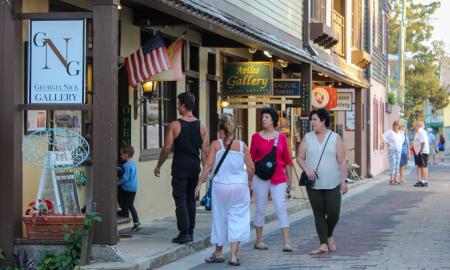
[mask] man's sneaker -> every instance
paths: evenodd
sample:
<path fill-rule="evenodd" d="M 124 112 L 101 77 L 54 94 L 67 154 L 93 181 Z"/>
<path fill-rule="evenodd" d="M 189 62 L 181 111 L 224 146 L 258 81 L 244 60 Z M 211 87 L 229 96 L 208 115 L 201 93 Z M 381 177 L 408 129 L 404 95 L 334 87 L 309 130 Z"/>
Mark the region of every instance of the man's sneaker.
<path fill-rule="evenodd" d="M 191 235 L 189 234 L 185 234 L 183 235 L 179 235 L 176 237 L 172 239 L 172 243 L 184 244 L 190 242 L 194 241 L 193 240 Z"/>
<path fill-rule="evenodd" d="M 133 231 L 138 231 L 142 229 L 143 227 L 139 221 L 138 223 L 134 223 L 133 227 L 130 229 Z"/>
<path fill-rule="evenodd" d="M 420 182 L 416 182 L 414 185 L 414 187 L 422 187 L 422 183 Z"/>
<path fill-rule="evenodd" d="M 428 187 L 428 182 L 421 182 L 421 187 Z"/>

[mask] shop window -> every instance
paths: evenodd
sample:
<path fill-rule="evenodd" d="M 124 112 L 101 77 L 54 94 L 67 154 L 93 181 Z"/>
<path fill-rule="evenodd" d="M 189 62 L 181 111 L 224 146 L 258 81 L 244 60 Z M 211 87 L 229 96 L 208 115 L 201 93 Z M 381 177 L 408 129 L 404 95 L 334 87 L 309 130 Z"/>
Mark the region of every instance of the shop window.
<path fill-rule="evenodd" d="M 152 99 L 144 103 L 140 107 L 140 115 L 141 123 L 140 132 L 142 153 L 141 154 L 141 159 L 150 156 L 159 154 L 159 149 L 164 145 L 164 139 L 169 123 L 176 119 L 176 82 L 160 82 Z"/>
<path fill-rule="evenodd" d="M 379 109 L 378 102 L 378 101 L 375 97 L 373 100 L 373 140 L 373 148 L 374 150 L 378 150 L 380 148 L 379 143 L 379 138 L 378 140 L 379 135 L 378 124 L 378 107 Z"/>
<path fill-rule="evenodd" d="M 195 105 L 193 110 L 193 114 L 194 116 L 199 118 L 200 117 L 199 112 L 199 79 L 194 77 L 186 77 L 186 91 L 189 93 L 193 94 L 195 97 Z"/>
<path fill-rule="evenodd" d="M 282 77 L 282 70 L 283 69 L 274 67 L 273 70 L 273 79 L 281 79 Z"/>
<path fill-rule="evenodd" d="M 199 47 L 192 44 L 189 44 L 189 70 L 194 71 L 199 71 Z"/>
<path fill-rule="evenodd" d="M 373 149 L 376 150 L 381 150 L 383 149 L 382 138 L 382 133 L 383 135 L 385 128 L 384 123 L 385 115 L 384 111 L 385 112 L 384 108 L 385 104 L 383 101 L 379 100 L 376 98 L 374 98 L 373 103 L 373 140 L 374 138 L 373 145 Z"/>
<path fill-rule="evenodd" d="M 207 68 L 209 76 L 210 75 L 216 75 L 216 54 L 212 53 L 208 53 Z"/>

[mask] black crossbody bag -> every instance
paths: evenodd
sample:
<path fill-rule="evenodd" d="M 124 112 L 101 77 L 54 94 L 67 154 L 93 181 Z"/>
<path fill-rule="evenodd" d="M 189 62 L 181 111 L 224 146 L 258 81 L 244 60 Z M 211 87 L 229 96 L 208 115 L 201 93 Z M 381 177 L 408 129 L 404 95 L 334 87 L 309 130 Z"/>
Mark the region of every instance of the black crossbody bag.
<path fill-rule="evenodd" d="M 267 180 L 271 179 L 271 178 L 275 172 L 276 166 L 276 151 L 279 138 L 279 134 L 277 131 L 272 150 L 260 160 L 255 162 L 255 174 L 260 178 L 263 180 Z"/>
<path fill-rule="evenodd" d="M 301 186 L 309 186 L 311 187 L 315 185 L 315 180 L 313 180 L 309 179 L 308 175 L 303 171 L 300 177 L 299 184 Z M 323 149 L 318 163 L 314 172 L 316 174 L 316 178 L 318 178 L 318 176 L 317 171 L 321 162 L 322 157 L 326 148 L 328 141 L 332 133 L 330 130 L 330 134 L 329 134 Z"/>

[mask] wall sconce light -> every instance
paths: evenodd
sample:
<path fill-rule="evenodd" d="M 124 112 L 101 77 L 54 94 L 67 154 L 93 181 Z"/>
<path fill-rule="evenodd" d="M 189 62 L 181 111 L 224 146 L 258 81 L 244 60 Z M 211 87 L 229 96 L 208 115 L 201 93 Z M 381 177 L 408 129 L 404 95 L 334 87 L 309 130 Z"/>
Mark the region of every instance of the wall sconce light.
<path fill-rule="evenodd" d="M 265 50 L 263 53 L 265 53 L 263 54 L 269 58 L 272 58 L 272 54 L 268 51 Z"/>
<path fill-rule="evenodd" d="M 257 50 L 257 48 L 250 47 L 248 50 L 250 53 L 254 54 Z"/>
<path fill-rule="evenodd" d="M 143 93 L 144 97 L 149 98 L 151 98 L 152 97 L 154 92 L 156 89 L 158 83 L 155 81 L 148 81 L 143 84 Z"/>
<path fill-rule="evenodd" d="M 278 59 L 278 63 L 279 61 L 282 68 L 286 68 L 288 66 L 288 62 L 284 60 L 280 59 Z"/>
<path fill-rule="evenodd" d="M 221 106 L 222 108 L 226 108 L 231 104 L 227 101 L 222 101 Z"/>
<path fill-rule="evenodd" d="M 122 6 L 119 4 L 117 7 L 118 10 L 122 10 Z"/>
<path fill-rule="evenodd" d="M 322 77 L 324 74 L 320 72 L 318 72 L 318 76 Z"/>
<path fill-rule="evenodd" d="M 147 101 L 151 102 L 152 98 L 153 99 L 158 86 L 158 82 L 156 81 L 147 81 L 143 83 L 138 85 L 139 86 L 134 87 L 134 119 L 137 120 L 138 116 L 138 108 L 142 105 L 146 103 Z"/>

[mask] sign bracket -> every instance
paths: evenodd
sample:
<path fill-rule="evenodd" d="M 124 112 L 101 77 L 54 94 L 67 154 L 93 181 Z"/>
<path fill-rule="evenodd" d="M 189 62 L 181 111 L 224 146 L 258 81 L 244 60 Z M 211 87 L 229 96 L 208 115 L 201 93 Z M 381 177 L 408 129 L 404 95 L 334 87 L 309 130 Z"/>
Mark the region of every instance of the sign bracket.
<path fill-rule="evenodd" d="M 93 17 L 93 12 L 52 12 L 50 13 L 17 13 L 13 15 L 14 19 L 19 20 L 41 19 L 92 19 Z"/>

